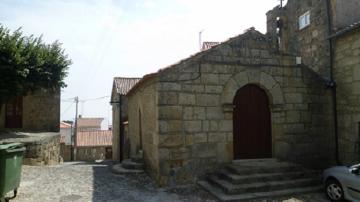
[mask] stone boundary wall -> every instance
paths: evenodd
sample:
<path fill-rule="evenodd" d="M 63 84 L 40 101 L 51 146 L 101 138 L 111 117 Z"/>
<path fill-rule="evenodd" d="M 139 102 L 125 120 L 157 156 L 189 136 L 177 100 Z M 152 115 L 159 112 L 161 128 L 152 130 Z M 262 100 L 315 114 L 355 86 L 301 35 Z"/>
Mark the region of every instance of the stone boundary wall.
<path fill-rule="evenodd" d="M 87 146 L 85 147 L 77 147 L 77 151 L 76 158 L 77 161 L 90 161 L 101 160 L 105 160 L 106 158 L 106 148 L 109 147 L 111 148 L 111 146 Z"/>
<path fill-rule="evenodd" d="M 26 151 L 24 155 L 23 164 L 26 165 L 40 166 L 45 165 L 56 165 L 62 162 L 62 159 L 60 155 L 60 135 L 56 136 L 54 136 L 46 138 L 40 141 L 30 142 L 24 142 L 25 148 L 26 146 Z"/>
<path fill-rule="evenodd" d="M 60 155 L 62 158 L 64 162 L 71 161 L 71 145 L 66 145 L 63 143 L 61 143 L 60 146 Z"/>
<path fill-rule="evenodd" d="M 40 166 L 45 165 L 55 165 L 61 163 L 62 159 L 60 155 L 60 133 L 49 132 L 45 133 L 31 133 L 4 131 L 0 131 L 0 144 L 12 143 L 16 142 L 21 143 L 26 147 L 26 151 L 24 153 L 23 159 L 23 164 L 28 165 Z"/>

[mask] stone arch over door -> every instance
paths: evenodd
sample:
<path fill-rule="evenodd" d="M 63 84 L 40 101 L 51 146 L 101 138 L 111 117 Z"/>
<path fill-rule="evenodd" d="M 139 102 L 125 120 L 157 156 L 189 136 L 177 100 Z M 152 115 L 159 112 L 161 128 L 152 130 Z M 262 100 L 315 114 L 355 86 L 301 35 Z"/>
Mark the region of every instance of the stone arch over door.
<path fill-rule="evenodd" d="M 264 72 L 259 72 L 261 71 L 256 69 L 254 70 L 246 70 L 238 73 L 229 79 L 225 85 L 224 89 L 221 96 L 221 103 L 224 105 L 228 105 L 232 103 L 237 90 L 248 84 L 256 84 L 265 90 L 269 98 L 270 104 L 272 109 L 278 105 L 284 105 L 284 100 L 283 93 L 279 83 L 270 75 Z"/>
<path fill-rule="evenodd" d="M 283 136 L 283 131 L 278 123 L 281 121 L 279 117 L 283 116 L 284 110 L 284 97 L 283 92 L 279 83 L 270 74 L 260 71 L 262 70 L 257 68 L 255 69 L 248 68 L 231 77 L 226 83 L 222 92 L 220 100 L 223 108 L 223 112 L 227 118 L 233 120 L 233 113 L 234 107 L 233 102 L 237 91 L 246 85 L 250 84 L 254 84 L 264 90 L 267 95 L 269 102 L 269 106 L 271 117 L 271 123 L 272 145 L 272 151 L 273 157 L 277 157 L 277 140 Z M 227 155 L 233 156 L 233 151 Z M 228 137 L 232 139 L 234 137 Z"/>

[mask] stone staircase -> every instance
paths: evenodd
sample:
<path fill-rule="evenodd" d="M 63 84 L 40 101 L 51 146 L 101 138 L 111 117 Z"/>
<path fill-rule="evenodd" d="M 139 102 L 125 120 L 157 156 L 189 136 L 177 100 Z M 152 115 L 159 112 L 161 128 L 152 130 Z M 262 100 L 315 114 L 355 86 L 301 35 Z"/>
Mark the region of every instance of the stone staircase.
<path fill-rule="evenodd" d="M 306 193 L 317 192 L 323 188 L 321 186 L 320 173 L 316 171 L 308 170 L 296 164 L 277 160 L 278 159 L 252 159 L 248 160 L 235 160 L 232 164 L 228 165 L 215 174 L 208 176 L 206 180 L 197 182 L 199 185 L 222 201 L 246 201 L 258 199 L 262 199 L 293 195 Z"/>
<path fill-rule="evenodd" d="M 144 165 L 142 156 L 138 155 L 139 156 L 134 156 L 129 159 L 127 159 L 123 160 L 120 164 L 116 164 L 112 166 L 111 170 L 113 173 L 120 174 L 127 174 L 134 173 L 132 174 L 143 173 L 144 171 Z"/>

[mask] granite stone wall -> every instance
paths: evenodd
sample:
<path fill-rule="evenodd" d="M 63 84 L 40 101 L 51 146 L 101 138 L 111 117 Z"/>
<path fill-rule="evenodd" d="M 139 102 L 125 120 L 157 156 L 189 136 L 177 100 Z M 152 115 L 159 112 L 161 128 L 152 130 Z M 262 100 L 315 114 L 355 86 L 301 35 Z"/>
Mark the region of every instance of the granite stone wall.
<path fill-rule="evenodd" d="M 142 152 L 146 167 L 150 175 L 157 180 L 159 180 L 159 156 L 164 155 L 158 149 L 159 139 L 161 139 L 161 136 L 159 136 L 158 127 L 158 121 L 157 117 L 159 112 L 157 108 L 158 97 L 157 91 L 156 77 L 150 79 L 140 87 L 128 97 L 128 107 L 129 119 L 128 132 L 130 140 L 130 156 L 141 154 L 140 149 Z M 141 142 L 140 139 L 140 133 L 141 135 Z"/>
<path fill-rule="evenodd" d="M 22 143 L 26 146 L 26 150 L 24 154 L 23 164 L 28 165 L 38 166 L 45 165 L 56 165 L 62 162 L 62 159 L 60 153 L 60 134 L 58 135 L 51 135 L 42 137 L 41 140 L 31 141 L 31 139 L 26 140 Z"/>
<path fill-rule="evenodd" d="M 23 127 L 16 130 L 31 132 L 59 132 L 60 114 L 60 92 L 54 92 L 46 90 L 42 90 L 29 94 L 23 98 L 23 122 L 22 120 Z M 4 105 L 0 113 L 0 130 L 5 130 L 5 108 Z"/>
<path fill-rule="evenodd" d="M 267 32 L 274 43 L 277 43 L 277 17 L 280 17 L 281 24 L 280 41 L 279 50 L 285 53 L 300 57 L 302 64 L 306 65 L 321 76 L 325 78 L 329 78 L 329 66 L 330 62 L 329 57 L 329 43 L 327 42 L 328 32 L 328 26 L 326 5 L 326 1 L 322 0 L 289 0 L 285 7 L 282 8 L 276 7 L 272 10 L 268 11 L 267 16 Z M 310 25 L 302 29 L 299 29 L 299 17 L 308 11 L 310 12 Z M 276 44 L 272 45 L 276 48 Z"/>
<path fill-rule="evenodd" d="M 334 76 L 337 83 L 338 116 L 340 147 L 340 156 L 342 161 L 347 164 L 354 163 L 358 163 L 360 156 L 360 101 L 360 56 L 360 31 L 358 30 L 341 36 L 335 40 L 335 55 Z"/>
<path fill-rule="evenodd" d="M 201 177 L 233 160 L 233 102 L 236 91 L 248 84 L 255 84 L 266 92 L 270 102 L 272 145 L 272 157 L 299 163 L 312 168 L 324 168 L 334 163 L 334 133 L 331 91 L 325 86 L 330 77 L 330 54 L 328 38 L 328 21 L 326 1 L 318 0 L 289 0 L 284 8 L 277 7 L 267 13 L 268 34 L 264 35 L 251 28 L 244 33 L 210 49 L 194 55 L 158 72 L 156 79 L 152 80 L 151 85 L 144 83 L 129 97 L 129 129 L 130 137 L 136 137 L 138 133 L 138 111 L 150 110 L 152 115 L 149 120 L 158 128 L 144 127 L 153 133 L 151 140 L 158 140 L 157 144 L 152 145 L 154 150 L 158 149 L 158 153 L 150 153 L 145 159 L 155 158 L 150 165 L 158 169 L 151 173 L 160 185 L 168 185 L 192 183 Z M 338 85 L 340 139 L 342 160 L 349 162 L 358 159 L 360 149 L 359 138 L 360 117 L 358 99 L 360 81 L 358 68 L 359 64 L 358 32 L 337 40 L 335 74 Z M 309 11 L 310 13 L 310 25 L 299 30 L 299 17 Z M 332 0 L 332 15 L 342 15 L 341 9 L 335 9 L 339 2 Z M 148 106 L 149 98 L 145 94 L 152 95 L 150 101 L 155 97 L 156 102 Z M 280 17 L 280 34 L 277 33 L 278 17 Z M 334 16 L 336 24 L 344 16 Z M 352 5 L 354 1 L 349 1 L 347 6 Z"/>
<path fill-rule="evenodd" d="M 63 143 L 61 143 L 60 146 L 60 154 L 64 162 L 71 161 L 71 145 L 66 145 Z"/>
<path fill-rule="evenodd" d="M 332 132 L 331 124 L 332 118 L 331 111 L 330 92 L 325 87 L 324 80 L 308 67 L 295 65 L 295 57 L 280 55 L 273 52 L 265 36 L 254 30 L 250 30 L 244 34 L 207 51 L 194 56 L 158 73 L 158 103 L 157 101 L 159 138 L 158 149 L 159 172 L 158 183 L 161 185 L 194 183 L 201 176 L 216 169 L 233 160 L 233 112 L 232 105 L 235 94 L 241 87 L 247 84 L 255 84 L 267 92 L 270 102 L 273 152 L 272 157 L 300 163 L 310 167 L 325 167 L 333 160 L 331 136 Z"/>
<path fill-rule="evenodd" d="M 113 105 L 112 103 L 112 121 L 113 119 L 112 131 L 113 135 L 112 140 L 113 160 L 115 161 L 119 161 L 120 159 L 120 123 L 119 119 L 120 115 L 120 108 L 118 103 L 114 103 Z"/>
<path fill-rule="evenodd" d="M 90 146 L 86 147 L 77 147 L 77 149 L 76 160 L 83 161 L 89 161 L 102 160 L 106 159 L 106 147 L 108 146 Z"/>

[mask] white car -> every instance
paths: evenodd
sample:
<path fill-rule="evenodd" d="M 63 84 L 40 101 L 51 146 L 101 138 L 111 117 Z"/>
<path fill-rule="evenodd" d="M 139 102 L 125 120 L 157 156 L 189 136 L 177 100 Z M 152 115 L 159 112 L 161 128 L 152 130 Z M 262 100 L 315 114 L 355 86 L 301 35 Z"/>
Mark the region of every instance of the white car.
<path fill-rule="evenodd" d="M 325 192 L 328 197 L 333 201 L 343 201 L 344 199 L 352 201 L 360 201 L 360 164 L 349 166 L 338 166 L 327 169 L 323 172 L 323 182 L 325 185 Z"/>

